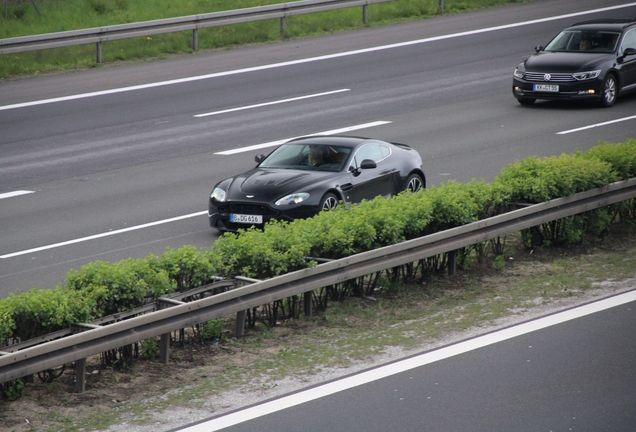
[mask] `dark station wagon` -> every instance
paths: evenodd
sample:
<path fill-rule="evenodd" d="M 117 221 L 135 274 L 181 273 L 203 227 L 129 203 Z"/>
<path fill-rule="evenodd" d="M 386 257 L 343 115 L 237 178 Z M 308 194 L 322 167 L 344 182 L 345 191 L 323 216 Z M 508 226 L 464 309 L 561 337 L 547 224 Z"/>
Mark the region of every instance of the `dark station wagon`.
<path fill-rule="evenodd" d="M 537 99 L 554 100 L 576 100 L 596 102 L 605 107 L 611 107 L 615 102 L 617 97 L 636 90 L 636 19 L 599 19 L 575 24 L 563 30 L 544 47 L 539 45 L 535 49 L 536 53 L 516 67 L 513 75 L 512 94 L 523 105 L 533 104 Z"/>

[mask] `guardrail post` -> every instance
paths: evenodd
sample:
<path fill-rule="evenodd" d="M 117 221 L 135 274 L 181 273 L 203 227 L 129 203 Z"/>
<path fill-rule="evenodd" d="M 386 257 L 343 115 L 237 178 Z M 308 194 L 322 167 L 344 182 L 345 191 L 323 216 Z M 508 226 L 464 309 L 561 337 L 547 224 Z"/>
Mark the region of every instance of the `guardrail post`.
<path fill-rule="evenodd" d="M 245 325 L 246 311 L 245 310 L 237 312 L 236 316 L 235 337 L 239 338 L 243 336 L 244 334 L 244 327 Z"/>
<path fill-rule="evenodd" d="M 448 271 L 449 275 L 455 275 L 456 273 L 456 256 L 457 252 L 458 251 L 455 250 L 448 252 Z"/>
<path fill-rule="evenodd" d="M 192 47 L 193 51 L 198 51 L 198 29 L 193 29 L 192 32 Z"/>
<path fill-rule="evenodd" d="M 169 351 L 170 333 L 165 333 L 160 335 L 160 358 L 163 364 L 168 364 L 169 358 Z M 162 297 L 157 299 L 158 309 L 163 309 L 172 306 L 185 304 L 185 302 L 168 298 Z"/>
<path fill-rule="evenodd" d="M 76 361 L 75 363 L 76 385 L 76 389 L 77 393 L 82 393 L 85 391 L 86 373 L 86 358 L 83 358 Z"/>
<path fill-rule="evenodd" d="M 444 1 L 443 0 L 439 0 L 438 8 L 438 12 L 439 14 L 443 14 L 444 5 Z"/>
<path fill-rule="evenodd" d="M 244 331 L 246 315 L 247 310 L 237 312 L 235 330 L 235 337 L 241 337 L 244 335 Z M 243 286 L 253 283 L 261 282 L 259 281 L 261 280 L 252 278 L 240 276 L 234 276 L 234 284 L 236 288 Z"/>
<path fill-rule="evenodd" d="M 365 26 L 368 25 L 368 5 L 366 4 L 365 3 L 362 7 L 363 22 Z"/>
<path fill-rule="evenodd" d="M 285 16 L 284 16 L 280 18 L 280 33 L 282 36 L 286 36 L 286 21 Z"/>
<path fill-rule="evenodd" d="M 304 312 L 306 316 L 311 316 L 312 314 L 312 293 L 313 292 L 309 291 L 304 293 L 303 297 L 304 305 Z"/>
<path fill-rule="evenodd" d="M 96 63 L 101 64 L 102 62 L 102 47 L 101 42 L 97 42 L 96 45 Z"/>
<path fill-rule="evenodd" d="M 85 391 L 86 375 L 86 358 L 83 358 L 76 360 L 75 364 L 76 374 L 76 393 L 82 393 Z M 79 333 L 101 327 L 95 324 L 83 323 L 76 323 L 71 326 L 72 333 Z"/>
<path fill-rule="evenodd" d="M 160 359 L 163 364 L 168 364 L 169 360 L 170 337 L 170 333 L 165 333 L 160 336 Z"/>

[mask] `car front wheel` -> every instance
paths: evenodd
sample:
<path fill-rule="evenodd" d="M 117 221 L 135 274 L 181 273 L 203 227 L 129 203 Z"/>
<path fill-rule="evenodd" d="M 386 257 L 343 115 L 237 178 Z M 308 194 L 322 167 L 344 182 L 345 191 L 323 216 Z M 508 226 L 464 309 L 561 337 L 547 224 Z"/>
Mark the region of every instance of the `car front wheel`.
<path fill-rule="evenodd" d="M 424 183 L 421 177 L 417 174 L 411 174 L 407 179 L 405 187 L 405 189 L 403 190 L 407 190 L 412 192 L 416 192 L 418 191 L 424 187 Z"/>
<path fill-rule="evenodd" d="M 320 211 L 328 211 L 335 210 L 338 206 L 338 198 L 332 193 L 328 193 L 321 199 L 320 206 L 319 204 Z"/>
<path fill-rule="evenodd" d="M 614 75 L 610 73 L 605 78 L 603 82 L 602 89 L 601 99 L 600 104 L 604 107 L 610 107 L 615 104 L 616 99 L 617 85 L 616 80 Z"/>

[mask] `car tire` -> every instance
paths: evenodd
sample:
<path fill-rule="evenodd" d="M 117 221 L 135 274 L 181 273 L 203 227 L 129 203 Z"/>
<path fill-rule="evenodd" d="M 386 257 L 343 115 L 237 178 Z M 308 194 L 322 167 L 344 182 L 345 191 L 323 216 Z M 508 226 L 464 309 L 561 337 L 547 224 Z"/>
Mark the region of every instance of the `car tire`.
<path fill-rule="evenodd" d="M 609 107 L 613 106 L 616 100 L 617 94 L 617 82 L 615 76 L 610 73 L 606 75 L 603 81 L 601 92 L 601 96 L 600 105 L 603 107 Z"/>
<path fill-rule="evenodd" d="M 319 207 L 320 211 L 328 211 L 335 210 L 338 206 L 338 202 L 339 202 L 338 198 L 335 194 L 331 193 L 326 193 L 323 197 L 320 202 L 320 203 Z"/>
<path fill-rule="evenodd" d="M 520 104 L 526 106 L 534 104 L 534 102 L 537 100 L 533 98 L 519 98 L 517 99 Z"/>
<path fill-rule="evenodd" d="M 406 179 L 404 190 L 407 191 L 416 192 L 423 188 L 424 186 L 424 182 L 421 176 L 417 174 L 412 174 Z"/>

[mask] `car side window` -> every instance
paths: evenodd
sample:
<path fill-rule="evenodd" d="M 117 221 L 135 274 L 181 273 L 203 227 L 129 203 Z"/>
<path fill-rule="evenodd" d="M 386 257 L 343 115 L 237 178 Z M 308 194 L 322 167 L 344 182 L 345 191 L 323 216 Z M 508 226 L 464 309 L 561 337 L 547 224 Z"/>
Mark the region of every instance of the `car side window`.
<path fill-rule="evenodd" d="M 622 54 L 624 53 L 625 49 L 630 48 L 635 48 L 636 50 L 636 29 L 632 29 L 627 32 L 624 37 L 621 45 L 620 52 Z"/>
<path fill-rule="evenodd" d="M 377 163 L 387 158 L 391 154 L 391 150 L 388 146 L 373 143 L 363 145 L 357 152 L 352 159 L 349 170 L 358 168 L 363 160 L 368 159 L 372 160 Z"/>

